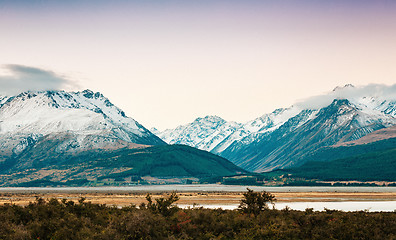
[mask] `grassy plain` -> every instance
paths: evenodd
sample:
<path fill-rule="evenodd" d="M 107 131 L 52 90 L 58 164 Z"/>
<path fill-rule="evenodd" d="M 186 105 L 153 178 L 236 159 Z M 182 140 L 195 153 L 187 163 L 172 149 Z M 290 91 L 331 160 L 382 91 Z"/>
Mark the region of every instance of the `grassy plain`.
<path fill-rule="evenodd" d="M 44 199 L 50 199 L 52 198 L 72 200 L 76 202 L 82 197 L 86 198 L 86 201 L 96 204 L 101 204 L 121 206 L 127 206 L 133 204 L 137 206 L 143 202 L 147 202 L 145 198 L 147 193 L 140 192 L 122 193 L 106 193 L 102 192 L 94 193 L 91 192 L 85 193 L 22 193 L 2 192 L 0 195 L 0 204 L 8 203 L 25 206 L 35 201 L 36 197 L 40 197 Z M 381 192 L 379 193 L 367 192 L 284 192 L 274 193 L 278 202 L 326 202 L 349 201 L 396 201 L 396 192 Z M 195 204 L 202 205 L 237 205 L 242 197 L 243 192 L 181 192 L 176 194 L 181 198 L 176 204 L 183 205 L 191 205 Z M 155 193 L 150 193 L 154 199 L 168 195 L 171 192 L 157 192 Z"/>

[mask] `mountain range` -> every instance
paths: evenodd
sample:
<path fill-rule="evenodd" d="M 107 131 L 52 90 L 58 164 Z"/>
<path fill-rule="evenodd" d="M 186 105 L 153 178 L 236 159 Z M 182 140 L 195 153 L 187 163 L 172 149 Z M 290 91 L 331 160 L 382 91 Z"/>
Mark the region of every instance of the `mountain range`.
<path fill-rule="evenodd" d="M 61 185 L 73 183 L 87 183 L 88 179 L 93 180 L 110 178 L 116 173 L 126 179 L 138 179 L 147 175 L 153 177 L 169 177 L 173 176 L 191 178 L 215 177 L 221 175 L 230 175 L 245 172 L 224 158 L 189 147 L 172 146 L 167 144 L 136 121 L 128 116 L 100 93 L 86 90 L 79 92 L 52 91 L 32 92 L 25 92 L 15 96 L 0 96 L 0 186 L 20 186 L 34 183 L 48 185 Z M 195 166 L 191 161 L 207 167 L 207 169 Z"/>
<path fill-rule="evenodd" d="M 217 116 L 209 116 L 202 118 L 197 118 L 194 122 L 161 132 L 153 130 L 155 134 L 169 144 L 184 144 L 211 152 L 226 158 L 246 170 L 256 172 L 265 172 L 277 169 L 296 167 L 303 165 L 308 157 L 321 149 L 329 146 L 345 144 L 359 139 L 371 133 L 381 129 L 386 129 L 396 124 L 396 95 L 390 94 L 386 95 L 365 91 L 348 84 L 343 87 L 337 87 L 330 93 L 298 103 L 288 108 L 281 108 L 245 123 L 229 122 Z"/>
<path fill-rule="evenodd" d="M 301 101 L 287 108 L 280 108 L 245 123 L 227 121 L 217 116 L 198 117 L 194 122 L 161 132 L 155 129 L 149 130 L 127 115 L 100 93 L 87 90 L 76 92 L 54 91 L 25 92 L 15 96 L 0 96 L 0 186 L 70 186 L 114 184 L 120 185 L 142 183 L 180 182 L 212 182 L 227 177 L 243 174 L 253 174 L 279 170 L 296 177 L 330 180 L 338 179 L 395 180 L 393 174 L 396 169 L 396 95 L 391 91 L 369 91 L 346 84 L 326 94 Z M 381 177 L 376 177 L 378 172 L 383 173 Z"/>

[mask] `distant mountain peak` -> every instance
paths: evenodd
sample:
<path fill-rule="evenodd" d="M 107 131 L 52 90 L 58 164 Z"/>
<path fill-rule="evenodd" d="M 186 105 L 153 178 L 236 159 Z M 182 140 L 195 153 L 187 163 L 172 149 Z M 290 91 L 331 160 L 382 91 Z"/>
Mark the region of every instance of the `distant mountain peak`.
<path fill-rule="evenodd" d="M 272 113 L 274 114 L 278 114 L 284 111 L 285 110 L 287 109 L 284 108 L 279 108 L 275 109 Z"/>
<path fill-rule="evenodd" d="M 215 123 L 220 122 L 224 122 L 226 121 L 222 118 L 218 116 L 214 115 L 210 115 L 206 116 L 202 118 L 200 117 L 196 118 L 194 122 L 206 122 Z"/>
<path fill-rule="evenodd" d="M 337 107 L 345 105 L 350 105 L 350 101 L 347 99 L 334 99 L 333 102 L 327 107 L 337 106 Z"/>
<path fill-rule="evenodd" d="M 84 97 L 92 99 L 93 98 L 97 99 L 100 98 L 105 98 L 102 93 L 98 92 L 93 92 L 92 90 L 88 89 L 85 90 L 80 93 L 82 93 Z"/>
<path fill-rule="evenodd" d="M 352 84 L 346 84 L 343 86 L 338 86 L 336 87 L 332 90 L 333 92 L 338 91 L 342 89 L 353 88 L 354 88 L 356 87 Z"/>

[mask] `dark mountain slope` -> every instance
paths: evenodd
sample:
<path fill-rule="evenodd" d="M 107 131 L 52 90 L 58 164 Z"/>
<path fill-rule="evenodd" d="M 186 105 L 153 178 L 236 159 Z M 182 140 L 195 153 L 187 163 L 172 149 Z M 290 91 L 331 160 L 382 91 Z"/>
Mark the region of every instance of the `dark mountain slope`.
<path fill-rule="evenodd" d="M 332 104 L 322 109 L 318 112 L 310 110 L 305 110 L 296 116 L 291 118 L 284 124 L 273 132 L 262 135 L 258 141 L 244 145 L 240 143 L 236 143 L 220 154 L 229 159 L 239 166 L 250 171 L 262 172 L 271 170 L 277 168 L 285 168 L 293 166 L 299 166 L 305 162 L 305 157 L 311 154 L 315 151 L 323 147 L 330 146 L 342 142 L 354 140 L 374 131 L 385 127 L 382 123 L 373 121 L 373 124 L 362 124 L 362 119 L 371 119 L 347 100 L 334 100 Z"/>
<path fill-rule="evenodd" d="M 338 159 L 330 162 L 309 162 L 298 168 L 288 171 L 290 173 L 295 177 L 299 177 L 308 179 L 331 180 L 336 180 L 340 181 L 345 180 L 370 181 L 396 181 L 396 148 L 394 149 L 381 151 L 364 154 L 342 159 Z"/>
<path fill-rule="evenodd" d="M 15 160 L 13 164 L 9 165 L 7 170 L 2 171 L 0 177 L 1 186 L 70 185 L 74 184 L 81 185 L 87 184 L 91 181 L 106 179 L 115 179 L 120 182 L 126 182 L 128 178 L 138 178 L 143 176 L 160 177 L 185 177 L 206 178 L 233 175 L 246 172 L 225 159 L 205 151 L 195 149 L 191 147 L 179 145 L 167 145 L 165 146 L 157 146 L 142 148 L 127 149 L 127 148 L 109 151 L 101 150 L 86 151 L 76 154 L 59 154 L 48 156 L 39 153 L 41 151 L 33 151 Z"/>

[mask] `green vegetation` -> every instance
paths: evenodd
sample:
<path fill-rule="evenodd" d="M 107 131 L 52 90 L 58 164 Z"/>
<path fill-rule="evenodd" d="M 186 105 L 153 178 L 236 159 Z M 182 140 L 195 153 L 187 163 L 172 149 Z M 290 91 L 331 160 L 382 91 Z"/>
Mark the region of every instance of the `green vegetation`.
<path fill-rule="evenodd" d="M 369 153 L 381 152 L 393 149 L 395 149 L 396 143 L 396 138 L 390 138 L 392 139 L 387 139 L 379 141 L 366 144 L 358 145 L 347 146 L 333 147 L 325 147 L 317 150 L 308 156 L 304 157 L 303 161 L 309 162 L 312 161 L 330 161 L 340 159 L 344 159 L 358 155 L 371 154 Z"/>
<path fill-rule="evenodd" d="M 298 167 L 265 173 L 248 173 L 225 159 L 205 151 L 182 145 L 171 145 L 134 149 L 122 149 L 110 151 L 99 150 L 80 153 L 76 155 L 59 155 L 49 158 L 54 153 L 43 152 L 27 155 L 17 160 L 16 159 L 0 163 L 0 186 L 14 187 L 79 186 L 102 186 L 107 185 L 116 186 L 142 184 L 182 183 L 186 184 L 201 183 L 220 183 L 228 185 L 255 185 L 278 186 L 329 186 L 333 183 L 327 183 L 322 181 L 358 181 L 362 183 L 337 183 L 336 185 L 349 185 L 370 186 L 375 183 L 365 183 L 371 181 L 396 181 L 396 138 L 361 145 L 323 148 L 304 158 L 305 164 Z"/>
<path fill-rule="evenodd" d="M 142 176 L 148 175 L 151 176 L 170 176 L 168 177 L 181 176 L 206 177 L 213 176 L 223 176 L 232 175 L 238 172 L 246 172 L 225 159 L 211 153 L 183 145 L 169 145 L 167 146 L 157 146 L 138 150 L 122 152 L 116 156 L 118 156 L 117 161 L 123 162 L 123 166 L 128 167 L 133 167 L 132 173 Z"/>
<path fill-rule="evenodd" d="M 313 162 L 308 162 L 302 166 L 288 171 L 293 177 L 300 178 L 324 180 L 347 180 L 370 181 L 396 181 L 396 148 L 392 149 L 373 152 L 326 162 L 318 161 Z"/>
<path fill-rule="evenodd" d="M 263 193 L 255 192 L 247 187 L 248 192 L 244 193 L 238 209 L 245 213 L 252 213 L 256 215 L 265 210 L 269 209 L 268 203 L 272 204 L 275 200 L 276 202 L 275 196 L 265 191 L 261 192 Z"/>
<path fill-rule="evenodd" d="M 225 159 L 211 153 L 183 145 L 166 145 L 164 146 L 157 146 L 135 149 L 124 149 L 109 151 L 102 150 L 83 152 L 76 155 L 59 155 L 50 157 L 46 154 L 27 155 L 15 161 L 12 167 L 4 168 L 0 164 L 0 186 L 87 186 L 140 184 L 148 183 L 141 179 L 145 176 L 167 178 L 182 178 L 186 179 L 193 178 L 202 179 L 200 182 L 213 181 L 223 177 L 247 172 Z M 41 176 L 36 173 L 42 170 L 51 174 Z"/>
<path fill-rule="evenodd" d="M 162 197 L 155 200 L 157 202 L 153 202 L 150 194 L 147 194 L 146 199 L 149 203 L 147 205 L 143 203 L 141 204 L 139 208 L 142 209 L 148 209 L 152 212 L 157 213 L 159 213 L 164 216 L 169 216 L 175 213 L 178 209 L 176 206 L 172 205 L 174 203 L 179 200 L 179 198 L 174 191 L 168 198 L 164 198 Z"/>
<path fill-rule="evenodd" d="M 244 186 L 253 185 L 264 185 L 265 182 L 269 180 L 274 180 L 272 179 L 274 178 L 265 176 L 262 174 L 253 173 L 249 173 L 247 174 L 237 175 L 233 176 L 225 177 L 222 178 L 221 183 L 227 185 L 246 185 Z"/>
<path fill-rule="evenodd" d="M 294 186 L 377 186 L 372 181 L 379 181 L 392 182 L 396 181 L 396 148 L 396 138 L 393 138 L 366 144 L 336 147 L 324 147 L 314 152 L 310 155 L 304 157 L 303 161 L 306 163 L 301 166 L 295 167 L 289 169 L 277 170 L 266 173 L 262 173 L 263 179 L 267 179 L 268 183 L 273 185 Z M 357 183 L 343 183 L 339 181 L 360 181 Z M 337 183 L 324 182 L 321 181 L 333 181 Z M 389 187 L 395 183 L 388 183 Z"/>
<path fill-rule="evenodd" d="M 396 212 L 376 212 L 372 213 L 367 211 L 347 212 L 328 210 L 321 212 L 315 212 L 310 209 L 303 211 L 296 211 L 285 208 L 284 210 L 276 210 L 263 207 L 260 211 L 251 213 L 241 210 L 204 209 L 200 208 L 180 209 L 172 205 L 178 198 L 173 194 L 168 197 L 157 199 L 155 204 L 148 195 L 148 205 L 138 208 L 134 206 L 119 208 L 111 206 L 92 204 L 82 198 L 76 203 L 72 201 L 53 199 L 46 200 L 39 198 L 34 202 L 25 207 L 7 204 L 0 206 L 0 239 L 93 239 L 97 240 L 106 239 L 246 239 L 345 239 L 349 240 L 360 239 L 396 239 Z M 257 194 L 249 190 L 244 199 L 271 196 L 269 193 Z M 265 203 L 273 199 L 269 197 Z"/>

